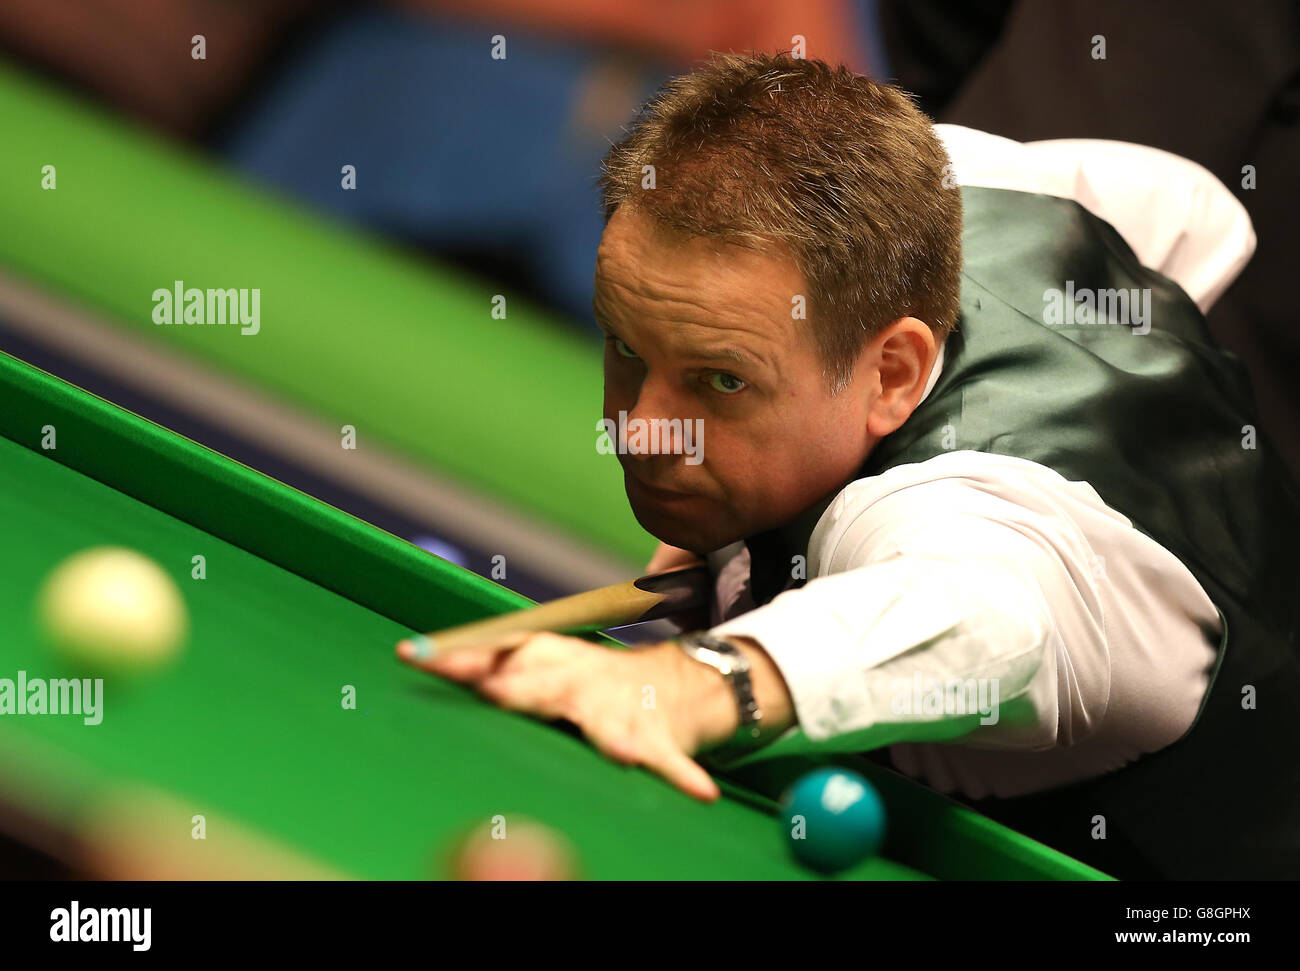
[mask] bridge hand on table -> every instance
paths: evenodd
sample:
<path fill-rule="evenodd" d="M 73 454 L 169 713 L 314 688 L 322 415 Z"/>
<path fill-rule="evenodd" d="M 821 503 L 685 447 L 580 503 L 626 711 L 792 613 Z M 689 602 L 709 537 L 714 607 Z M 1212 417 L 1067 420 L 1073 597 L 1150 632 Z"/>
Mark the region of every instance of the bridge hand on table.
<path fill-rule="evenodd" d="M 644 766 L 694 798 L 711 802 L 720 796 L 718 785 L 691 756 L 732 735 L 738 718 L 725 684 L 714 672 L 687 657 L 673 642 L 632 650 L 615 650 L 578 638 L 549 633 L 516 632 L 471 649 L 433 655 L 426 640 L 403 640 L 397 647 L 398 658 L 412 666 L 476 688 L 482 697 L 505 709 L 573 723 L 601 753 L 622 764 Z"/>

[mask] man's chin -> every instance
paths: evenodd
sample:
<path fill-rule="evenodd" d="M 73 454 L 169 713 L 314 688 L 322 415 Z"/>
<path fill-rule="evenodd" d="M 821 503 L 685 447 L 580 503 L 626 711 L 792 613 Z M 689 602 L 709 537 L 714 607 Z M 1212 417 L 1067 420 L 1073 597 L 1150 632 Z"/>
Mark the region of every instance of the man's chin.
<path fill-rule="evenodd" d="M 728 531 L 719 528 L 720 524 L 716 522 L 692 522 L 682 518 L 665 515 L 657 510 L 640 508 L 633 502 L 632 511 L 639 524 L 657 539 L 669 545 L 704 555 L 743 538 L 743 534 L 730 535 Z"/>

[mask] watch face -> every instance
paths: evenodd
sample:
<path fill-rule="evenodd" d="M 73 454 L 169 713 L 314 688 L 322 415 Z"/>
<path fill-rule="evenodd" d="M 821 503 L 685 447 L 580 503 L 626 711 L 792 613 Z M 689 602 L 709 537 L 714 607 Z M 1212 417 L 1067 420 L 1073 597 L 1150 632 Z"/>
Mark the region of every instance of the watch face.
<path fill-rule="evenodd" d="M 734 647 L 715 637 L 706 636 L 693 641 L 694 647 L 709 658 L 714 663 L 729 663 L 734 654 Z"/>
<path fill-rule="evenodd" d="M 746 673 L 749 669 L 749 663 L 747 657 L 734 645 L 719 638 L 709 637 L 709 646 L 719 660 L 720 670 L 729 677 L 737 673 Z"/>
<path fill-rule="evenodd" d="M 691 634 L 681 638 L 680 642 L 688 654 L 698 661 L 716 669 L 725 676 L 729 676 L 731 667 L 729 654 L 725 654 L 716 649 L 714 645 L 715 639 L 705 635 Z"/>
<path fill-rule="evenodd" d="M 692 635 L 694 643 L 700 647 L 718 653 L 731 655 L 736 650 L 733 645 L 718 637 L 705 633 Z"/>

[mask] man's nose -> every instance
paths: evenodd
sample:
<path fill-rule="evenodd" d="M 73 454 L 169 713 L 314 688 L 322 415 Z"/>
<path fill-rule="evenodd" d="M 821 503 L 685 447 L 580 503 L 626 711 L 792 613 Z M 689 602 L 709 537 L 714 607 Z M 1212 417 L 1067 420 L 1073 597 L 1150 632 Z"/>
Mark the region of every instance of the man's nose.
<path fill-rule="evenodd" d="M 678 455 L 684 453 L 683 429 L 687 419 L 682 413 L 684 404 L 680 392 L 668 386 L 666 381 L 646 379 L 640 387 L 637 399 L 627 415 L 626 425 L 620 429 L 620 434 L 625 436 L 624 444 L 629 446 L 626 453 L 643 458 L 656 455 Z"/>

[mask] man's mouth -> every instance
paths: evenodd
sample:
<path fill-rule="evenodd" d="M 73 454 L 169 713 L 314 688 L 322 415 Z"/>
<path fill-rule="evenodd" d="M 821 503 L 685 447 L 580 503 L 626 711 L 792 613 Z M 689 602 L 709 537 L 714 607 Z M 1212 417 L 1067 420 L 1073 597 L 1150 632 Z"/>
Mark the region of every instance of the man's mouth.
<path fill-rule="evenodd" d="M 650 485 L 635 476 L 629 475 L 628 480 L 630 485 L 637 491 L 654 500 L 664 502 L 675 501 L 690 498 L 693 494 L 680 491 L 667 489 Z"/>

